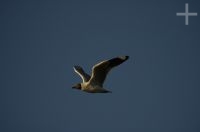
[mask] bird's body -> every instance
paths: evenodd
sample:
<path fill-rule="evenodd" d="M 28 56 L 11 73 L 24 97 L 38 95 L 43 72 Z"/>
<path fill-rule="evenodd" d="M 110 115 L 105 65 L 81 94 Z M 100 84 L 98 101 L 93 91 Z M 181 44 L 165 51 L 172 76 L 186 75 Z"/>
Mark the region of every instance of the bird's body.
<path fill-rule="evenodd" d="M 74 66 L 74 71 L 82 78 L 83 82 L 81 83 L 76 84 L 73 88 L 81 90 L 86 92 L 93 93 L 109 93 L 112 91 L 109 91 L 104 88 L 103 89 L 103 84 L 105 80 L 107 75 L 112 68 L 119 65 L 125 61 L 130 57 L 127 56 L 121 56 L 123 57 L 118 57 L 108 60 L 103 61 L 93 66 L 92 70 L 92 74 L 91 76 L 84 72 L 84 70 L 79 66 Z"/>
<path fill-rule="evenodd" d="M 106 93 L 111 92 L 103 88 L 98 85 L 94 85 L 86 82 L 87 83 L 81 83 L 81 90 L 89 93 Z"/>
<path fill-rule="evenodd" d="M 109 91 L 98 85 L 94 84 L 90 84 L 89 82 L 84 82 L 86 83 L 81 83 L 81 90 L 89 93 L 107 93 L 112 91 Z"/>

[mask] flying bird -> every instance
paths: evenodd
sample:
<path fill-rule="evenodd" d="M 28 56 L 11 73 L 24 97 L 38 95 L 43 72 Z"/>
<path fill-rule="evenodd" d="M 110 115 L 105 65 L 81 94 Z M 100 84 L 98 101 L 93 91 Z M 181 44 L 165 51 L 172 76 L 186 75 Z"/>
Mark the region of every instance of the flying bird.
<path fill-rule="evenodd" d="M 129 57 L 130 56 L 121 56 L 109 60 L 105 60 L 99 63 L 98 63 L 92 67 L 92 74 L 91 76 L 86 73 L 81 66 L 74 66 L 73 68 L 76 73 L 82 78 L 82 83 L 79 83 L 73 86 L 72 88 L 84 91 L 84 92 L 93 93 L 111 93 L 111 91 L 107 90 L 104 87 L 103 89 L 103 84 L 106 78 L 106 77 L 111 69 L 121 64 L 126 61 Z"/>

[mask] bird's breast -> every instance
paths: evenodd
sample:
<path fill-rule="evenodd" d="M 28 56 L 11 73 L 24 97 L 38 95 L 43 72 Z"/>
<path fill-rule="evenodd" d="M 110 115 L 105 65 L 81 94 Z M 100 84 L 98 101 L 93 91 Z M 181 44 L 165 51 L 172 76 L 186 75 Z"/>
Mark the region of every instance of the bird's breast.
<path fill-rule="evenodd" d="M 85 88 L 84 86 L 82 90 L 86 92 L 93 93 L 100 93 L 105 91 L 105 89 L 97 85 L 93 85 L 89 84 L 85 86 Z"/>

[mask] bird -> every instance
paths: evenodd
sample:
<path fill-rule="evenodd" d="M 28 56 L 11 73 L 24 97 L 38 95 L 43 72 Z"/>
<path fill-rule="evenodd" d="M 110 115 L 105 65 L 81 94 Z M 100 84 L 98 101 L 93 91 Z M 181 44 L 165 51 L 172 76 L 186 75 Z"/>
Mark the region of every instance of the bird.
<path fill-rule="evenodd" d="M 85 92 L 92 93 L 112 93 L 112 92 L 108 90 L 103 87 L 103 84 L 108 74 L 111 70 L 112 69 L 117 66 L 121 64 L 130 58 L 128 57 L 130 56 L 120 56 L 111 59 L 102 61 L 98 63 L 92 67 L 92 72 L 91 76 L 86 73 L 81 66 L 75 65 L 73 68 L 76 73 L 81 77 L 82 81 L 81 83 L 78 83 L 71 87 L 74 89 L 77 89 Z"/>

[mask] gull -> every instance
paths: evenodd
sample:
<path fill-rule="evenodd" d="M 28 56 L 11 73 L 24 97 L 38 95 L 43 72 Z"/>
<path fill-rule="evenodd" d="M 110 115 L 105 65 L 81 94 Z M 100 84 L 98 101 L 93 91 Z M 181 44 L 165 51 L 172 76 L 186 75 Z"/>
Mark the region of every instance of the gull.
<path fill-rule="evenodd" d="M 99 63 L 98 63 L 92 67 L 92 74 L 91 76 L 86 73 L 81 66 L 77 66 L 77 65 L 73 67 L 74 71 L 81 77 L 82 81 L 82 83 L 78 83 L 72 87 L 72 88 L 84 91 L 84 92 L 93 93 L 111 93 L 111 91 L 107 90 L 104 87 L 103 89 L 103 84 L 105 80 L 107 75 L 111 69 L 121 64 L 126 61 L 129 57 L 130 56 L 119 56 L 121 57 L 116 57 L 109 60 L 105 60 Z"/>

